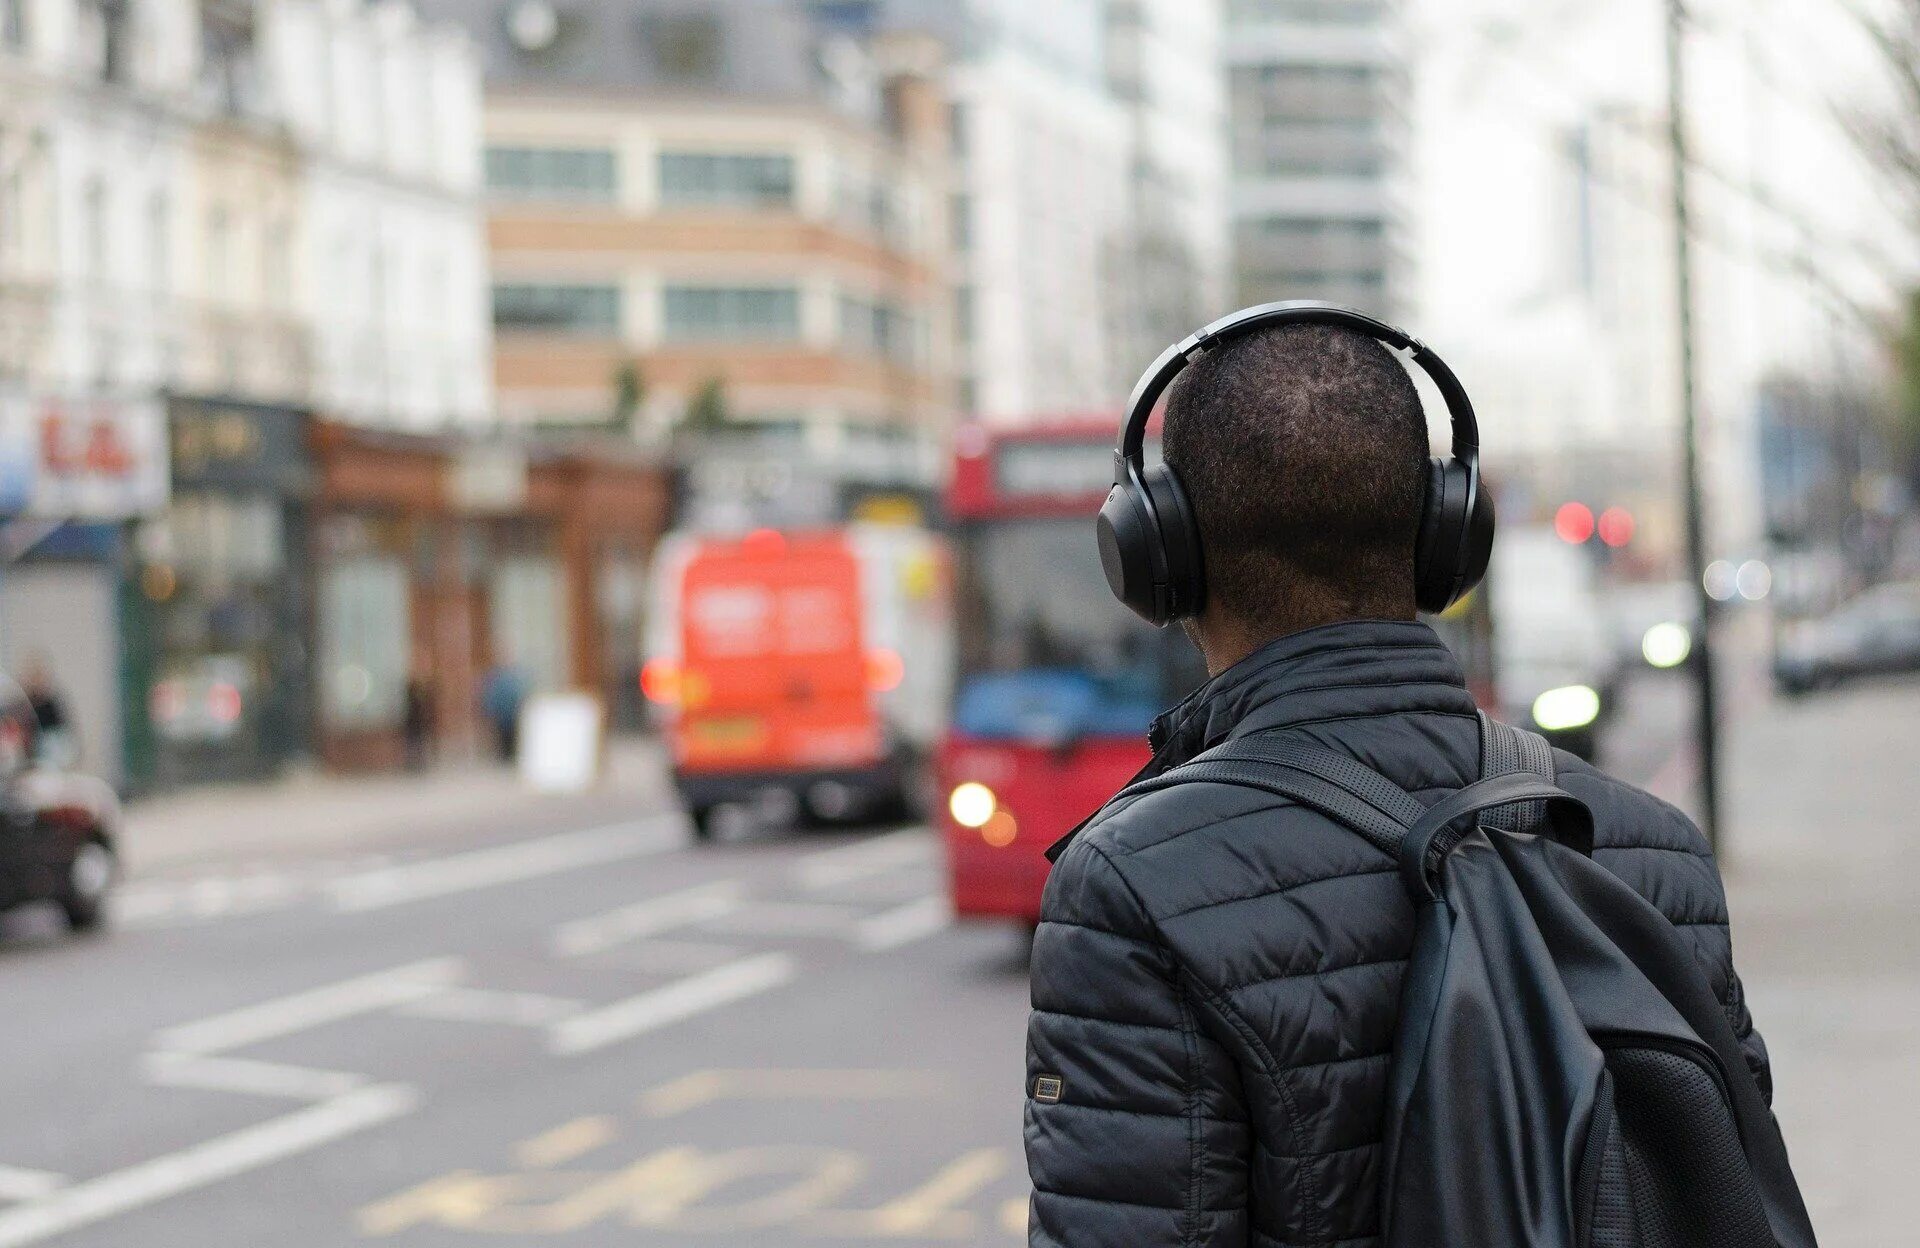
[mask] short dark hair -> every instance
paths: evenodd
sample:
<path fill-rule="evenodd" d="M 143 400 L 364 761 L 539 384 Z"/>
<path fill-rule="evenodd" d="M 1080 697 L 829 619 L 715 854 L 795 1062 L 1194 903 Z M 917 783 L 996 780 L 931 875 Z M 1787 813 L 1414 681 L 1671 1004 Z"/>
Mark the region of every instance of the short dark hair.
<path fill-rule="evenodd" d="M 1283 608 L 1310 608 L 1334 617 L 1411 616 L 1414 596 L 1414 553 L 1430 445 L 1422 404 L 1410 374 L 1385 346 L 1364 334 L 1324 325 L 1291 325 L 1255 332 L 1219 347 L 1182 372 L 1170 391 L 1164 415 L 1163 454 L 1182 481 L 1197 516 L 1210 600 L 1242 619 L 1257 620 Z"/>

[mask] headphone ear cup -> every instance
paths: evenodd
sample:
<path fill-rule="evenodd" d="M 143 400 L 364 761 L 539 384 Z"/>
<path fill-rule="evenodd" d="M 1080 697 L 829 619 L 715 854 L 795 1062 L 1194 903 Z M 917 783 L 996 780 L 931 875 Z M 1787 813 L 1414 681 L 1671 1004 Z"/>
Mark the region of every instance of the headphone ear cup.
<path fill-rule="evenodd" d="M 1492 524 L 1495 512 L 1483 491 L 1473 516 L 1467 515 L 1467 495 L 1473 487 L 1473 472 L 1457 460 L 1435 456 L 1427 460 L 1427 496 L 1421 507 L 1421 530 L 1413 548 L 1413 602 L 1429 615 L 1445 611 L 1486 573 L 1486 560 L 1492 551 Z M 1485 537 L 1476 550 L 1472 537 L 1476 519 Z M 1463 535 L 1468 540 L 1465 549 L 1460 545 Z"/>
<path fill-rule="evenodd" d="M 1158 539 L 1144 505 L 1129 485 L 1115 484 L 1102 505 L 1096 523 L 1101 566 L 1111 592 L 1125 606 L 1155 625 L 1167 622 L 1161 616 L 1163 606 L 1155 575 L 1156 560 L 1152 546 Z"/>
<path fill-rule="evenodd" d="M 1166 597 L 1165 622 L 1198 615 L 1204 604 L 1205 590 L 1204 573 L 1197 521 L 1186 493 L 1174 469 L 1163 462 L 1146 469 L 1143 482 L 1150 496 L 1158 522 L 1160 542 L 1166 565 Z"/>

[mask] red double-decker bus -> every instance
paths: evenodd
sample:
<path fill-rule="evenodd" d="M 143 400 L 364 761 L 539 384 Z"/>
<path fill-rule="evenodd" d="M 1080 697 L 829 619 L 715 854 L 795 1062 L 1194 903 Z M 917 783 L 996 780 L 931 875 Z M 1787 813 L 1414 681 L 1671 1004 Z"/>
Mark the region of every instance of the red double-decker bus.
<path fill-rule="evenodd" d="M 948 498 L 955 539 L 956 674 L 952 716 L 937 757 L 954 908 L 959 915 L 1036 922 L 1048 866 L 1044 851 L 1122 786 L 1149 759 L 1146 737 L 1151 720 L 1205 678 L 1199 655 L 1178 629 L 1159 630 L 1145 624 L 1114 600 L 1104 581 L 1095 544 L 1094 517 L 1111 481 L 1115 420 L 1067 420 L 1012 432 L 962 431 Z"/>

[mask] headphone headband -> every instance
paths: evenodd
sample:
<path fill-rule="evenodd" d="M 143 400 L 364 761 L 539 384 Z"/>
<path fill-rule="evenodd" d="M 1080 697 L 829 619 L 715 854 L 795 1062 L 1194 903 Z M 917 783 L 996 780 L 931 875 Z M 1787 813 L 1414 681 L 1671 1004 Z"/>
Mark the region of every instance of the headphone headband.
<path fill-rule="evenodd" d="M 1413 361 L 1433 380 L 1448 408 L 1453 456 L 1478 474 L 1479 442 L 1478 422 L 1465 389 L 1445 362 L 1422 342 L 1393 325 L 1353 309 L 1316 301 L 1287 301 L 1250 307 L 1215 321 L 1163 352 L 1138 381 L 1130 399 L 1115 458 L 1115 484 L 1125 484 L 1139 469 L 1143 456 L 1146 429 L 1157 402 L 1180 372 L 1220 345 L 1263 328 L 1287 324 L 1318 324 L 1351 330 L 1375 339 L 1392 348 L 1410 352 Z"/>

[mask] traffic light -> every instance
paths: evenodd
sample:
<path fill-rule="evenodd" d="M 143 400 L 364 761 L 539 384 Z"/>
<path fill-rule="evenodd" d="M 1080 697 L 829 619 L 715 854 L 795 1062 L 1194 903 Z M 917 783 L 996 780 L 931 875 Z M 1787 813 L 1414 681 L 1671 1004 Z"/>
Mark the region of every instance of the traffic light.
<path fill-rule="evenodd" d="M 1592 510 L 1584 504 L 1576 501 L 1570 501 L 1561 505 L 1555 513 L 1554 530 L 1563 541 L 1577 545 L 1586 543 L 1594 534 L 1596 522 Z"/>

